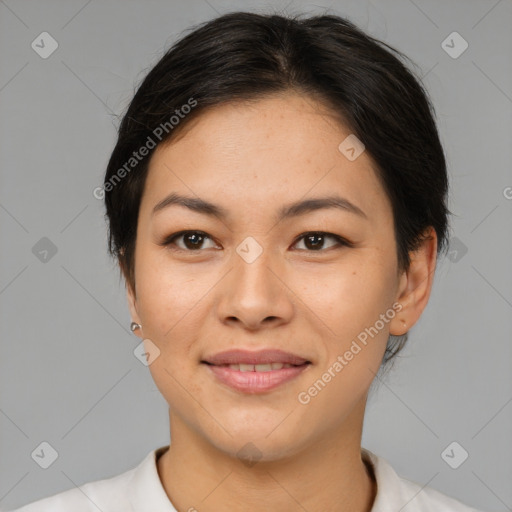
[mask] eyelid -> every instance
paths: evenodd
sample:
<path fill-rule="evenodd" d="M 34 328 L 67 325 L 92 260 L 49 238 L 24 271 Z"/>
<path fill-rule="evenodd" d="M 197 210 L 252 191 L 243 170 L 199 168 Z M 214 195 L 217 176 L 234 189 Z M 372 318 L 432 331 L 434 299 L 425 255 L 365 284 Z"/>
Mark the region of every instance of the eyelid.
<path fill-rule="evenodd" d="M 311 235 L 320 235 L 327 238 L 329 237 L 335 239 L 338 244 L 325 249 L 314 250 L 300 249 L 299 250 L 308 252 L 309 253 L 322 253 L 332 249 L 338 248 L 343 246 L 352 247 L 355 245 L 343 237 L 339 235 L 330 232 L 322 231 L 309 231 L 299 235 L 293 243 L 292 246 L 296 245 L 300 241 Z"/>
<path fill-rule="evenodd" d="M 172 234 L 164 238 L 164 240 L 158 245 L 165 246 L 170 246 L 174 244 L 174 240 L 188 234 L 198 234 L 205 238 L 209 239 L 214 243 L 218 245 L 214 238 L 207 233 L 203 231 L 199 230 L 192 230 L 183 230 Z M 196 252 L 197 253 L 201 252 L 202 249 L 193 250 L 189 249 L 184 249 L 180 247 L 175 246 L 172 250 L 192 253 Z"/>

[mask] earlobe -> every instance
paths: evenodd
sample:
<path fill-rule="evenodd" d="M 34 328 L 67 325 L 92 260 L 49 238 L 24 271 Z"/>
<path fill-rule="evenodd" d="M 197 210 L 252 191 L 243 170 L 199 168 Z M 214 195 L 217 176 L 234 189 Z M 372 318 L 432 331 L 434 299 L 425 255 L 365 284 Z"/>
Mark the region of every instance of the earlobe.
<path fill-rule="evenodd" d="M 390 322 L 390 329 L 389 334 L 396 336 L 401 336 L 407 333 L 409 329 L 409 327 L 406 320 L 399 314 Z"/>
<path fill-rule="evenodd" d="M 437 236 L 434 228 L 429 228 L 426 233 L 418 249 L 409 253 L 410 259 L 410 264 L 408 269 L 401 274 L 396 300 L 402 307 L 390 323 L 390 334 L 397 336 L 407 333 L 419 319 L 428 302 L 432 288 L 437 256 Z"/>
<path fill-rule="evenodd" d="M 136 298 L 131 286 L 127 282 L 126 284 L 127 300 L 131 318 L 132 320 L 130 326 L 131 331 L 138 337 L 143 338 L 141 330 L 141 323 L 139 315 L 137 309 Z M 137 325 L 140 327 L 135 327 Z"/>

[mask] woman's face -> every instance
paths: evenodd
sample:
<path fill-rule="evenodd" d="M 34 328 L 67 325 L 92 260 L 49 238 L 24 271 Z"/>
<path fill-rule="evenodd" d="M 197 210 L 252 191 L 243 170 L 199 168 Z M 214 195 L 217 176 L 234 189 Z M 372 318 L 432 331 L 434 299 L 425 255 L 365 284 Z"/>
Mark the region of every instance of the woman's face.
<path fill-rule="evenodd" d="M 347 436 L 360 429 L 368 389 L 381 363 L 389 333 L 403 334 L 398 304 L 408 280 L 398 273 L 391 204 L 375 174 L 370 157 L 349 138 L 350 132 L 335 122 L 315 100 L 290 93 L 249 103 L 218 106 L 198 117 L 174 143 L 158 147 L 152 158 L 140 207 L 135 255 L 136 297 L 128 290 L 132 319 L 143 325 L 138 332 L 153 360 L 149 367 L 157 386 L 170 406 L 171 425 L 180 425 L 227 454 L 253 450 L 265 461 L 281 458 L 345 431 Z M 154 207 L 171 194 L 185 198 L 153 212 Z M 235 349 L 246 351 L 227 358 L 214 359 L 218 354 Z M 231 366 L 227 363 L 248 365 L 252 362 L 265 366 Z M 266 349 L 283 352 L 262 354 Z"/>

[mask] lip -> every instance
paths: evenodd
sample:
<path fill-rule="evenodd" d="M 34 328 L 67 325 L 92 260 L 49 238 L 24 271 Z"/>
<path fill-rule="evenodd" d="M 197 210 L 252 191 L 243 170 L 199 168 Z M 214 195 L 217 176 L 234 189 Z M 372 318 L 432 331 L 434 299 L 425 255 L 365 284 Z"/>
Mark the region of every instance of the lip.
<path fill-rule="evenodd" d="M 249 393 L 261 393 L 272 390 L 297 377 L 311 365 L 309 361 L 297 355 L 274 349 L 251 351 L 236 349 L 216 354 L 201 361 L 213 375 L 217 379 L 224 384 L 238 391 Z M 269 364 L 278 363 L 294 366 L 266 371 L 243 371 L 228 366 L 243 364 L 250 365 Z"/>
<path fill-rule="evenodd" d="M 228 366 L 220 366 L 206 365 L 207 369 L 219 380 L 223 383 L 236 390 L 247 393 L 260 393 L 272 390 L 285 383 L 297 377 L 311 365 L 306 364 L 264 372 L 250 371 L 244 372 L 232 369 Z"/>
<path fill-rule="evenodd" d="M 297 365 L 301 365 L 310 362 L 306 359 L 295 354 L 276 349 L 265 349 L 257 351 L 251 351 L 240 349 L 234 349 L 215 354 L 206 358 L 202 361 L 216 366 L 234 364 L 260 364 L 279 363 Z"/>

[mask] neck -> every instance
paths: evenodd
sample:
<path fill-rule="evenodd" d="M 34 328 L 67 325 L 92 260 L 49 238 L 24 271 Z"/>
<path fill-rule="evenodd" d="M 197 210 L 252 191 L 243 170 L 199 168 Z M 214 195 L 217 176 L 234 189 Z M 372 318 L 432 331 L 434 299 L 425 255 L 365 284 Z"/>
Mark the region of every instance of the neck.
<path fill-rule="evenodd" d="M 376 495 L 376 484 L 371 471 L 362 460 L 360 449 L 364 403 L 347 420 L 339 431 L 323 433 L 323 437 L 289 458 L 270 461 L 259 461 L 253 464 L 245 463 L 218 449 L 176 417 L 170 413 L 171 436 L 172 440 L 169 448 L 157 461 L 158 472 L 166 493 L 177 510 L 182 511 L 220 512 L 236 510 L 249 510 L 253 512 L 267 512 L 271 511 L 290 512 L 300 510 L 311 512 L 370 512 Z"/>

